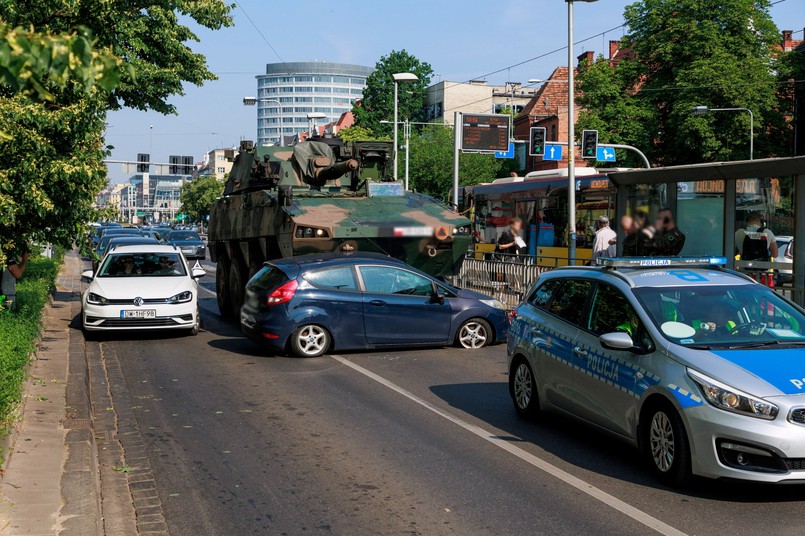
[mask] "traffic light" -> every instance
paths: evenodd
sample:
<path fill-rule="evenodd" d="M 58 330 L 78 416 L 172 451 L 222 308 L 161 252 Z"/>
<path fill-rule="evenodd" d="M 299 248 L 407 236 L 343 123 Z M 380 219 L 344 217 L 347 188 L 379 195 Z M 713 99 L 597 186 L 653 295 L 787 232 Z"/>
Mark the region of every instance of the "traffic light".
<path fill-rule="evenodd" d="M 585 159 L 591 159 L 595 160 L 597 158 L 598 136 L 598 130 L 584 130 L 582 133 L 582 143 L 581 147 L 582 151 L 581 156 Z"/>
<path fill-rule="evenodd" d="M 137 156 L 138 163 L 136 167 L 137 173 L 145 173 L 149 171 L 150 154 L 139 153 Z"/>
<path fill-rule="evenodd" d="M 545 127 L 531 127 L 530 132 L 530 149 L 529 156 L 543 156 L 545 153 L 545 146 L 547 131 Z"/>

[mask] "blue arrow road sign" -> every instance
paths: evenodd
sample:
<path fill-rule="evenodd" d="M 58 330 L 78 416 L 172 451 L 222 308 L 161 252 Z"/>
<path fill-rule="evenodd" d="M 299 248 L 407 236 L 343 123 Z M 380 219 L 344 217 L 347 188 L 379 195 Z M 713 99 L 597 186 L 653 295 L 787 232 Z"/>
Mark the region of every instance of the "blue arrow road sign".
<path fill-rule="evenodd" d="M 563 150 L 563 146 L 557 145 L 545 144 L 545 151 L 543 156 L 543 160 L 562 160 Z"/>
<path fill-rule="evenodd" d="M 597 160 L 607 162 L 615 162 L 616 160 L 615 150 L 611 148 L 603 147 L 599 146 L 597 150 Z"/>
<path fill-rule="evenodd" d="M 515 146 L 514 142 L 510 142 L 508 151 L 496 151 L 494 154 L 495 158 L 504 159 L 513 159 L 515 156 Z"/>

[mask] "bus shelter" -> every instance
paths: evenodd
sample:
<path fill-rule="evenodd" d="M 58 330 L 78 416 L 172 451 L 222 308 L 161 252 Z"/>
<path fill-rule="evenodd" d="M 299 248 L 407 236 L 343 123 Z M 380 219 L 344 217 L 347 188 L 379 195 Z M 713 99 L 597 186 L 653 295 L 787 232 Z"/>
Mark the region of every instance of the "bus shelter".
<path fill-rule="evenodd" d="M 749 214 L 755 212 L 762 214 L 768 228 L 777 236 L 792 236 L 793 262 L 789 268 L 793 273 L 793 289 L 805 289 L 805 269 L 802 265 L 805 258 L 805 156 L 795 157 L 697 164 L 614 172 L 607 174 L 616 191 L 616 214 L 620 216 L 643 211 L 651 217 L 661 208 L 670 208 L 675 215 L 678 227 L 687 236 L 682 255 L 689 256 L 709 255 L 726 256 L 733 268 L 742 266 L 734 260 L 736 252 L 735 232 L 744 226 Z M 619 244 L 623 243 L 624 230 L 618 226 Z M 803 303 L 802 292 L 796 292 L 797 302 Z"/>

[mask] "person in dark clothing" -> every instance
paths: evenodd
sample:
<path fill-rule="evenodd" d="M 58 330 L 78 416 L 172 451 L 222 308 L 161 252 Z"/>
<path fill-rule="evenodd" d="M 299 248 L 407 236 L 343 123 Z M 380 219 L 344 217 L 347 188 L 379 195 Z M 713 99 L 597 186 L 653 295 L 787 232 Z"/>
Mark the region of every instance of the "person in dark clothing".
<path fill-rule="evenodd" d="M 648 223 L 648 217 L 646 213 L 642 211 L 637 211 L 633 219 L 631 229 L 624 240 L 623 251 L 623 256 L 632 256 L 639 257 L 652 255 L 654 251 L 654 246 L 653 242 L 655 230 Z"/>
<path fill-rule="evenodd" d="M 496 248 L 496 252 L 509 255 L 519 255 L 521 251 L 521 247 L 518 243 L 518 238 L 522 244 L 522 240 L 520 234 L 522 227 L 522 220 L 516 217 L 511 220 L 509 229 L 503 232 L 498 239 Z"/>
<path fill-rule="evenodd" d="M 23 251 L 22 255 L 18 256 L 16 252 L 2 252 L 4 258 L 5 264 L 0 281 L 0 290 L 2 291 L 3 301 L 2 308 L 13 310 L 16 305 L 16 281 L 21 278 L 26 268 L 29 256 L 26 246 Z"/>
<path fill-rule="evenodd" d="M 685 241 L 685 236 L 676 226 L 672 211 L 668 208 L 664 208 L 659 211 L 655 227 L 656 227 L 653 243 L 653 254 L 660 256 L 678 256 L 684 247 Z"/>

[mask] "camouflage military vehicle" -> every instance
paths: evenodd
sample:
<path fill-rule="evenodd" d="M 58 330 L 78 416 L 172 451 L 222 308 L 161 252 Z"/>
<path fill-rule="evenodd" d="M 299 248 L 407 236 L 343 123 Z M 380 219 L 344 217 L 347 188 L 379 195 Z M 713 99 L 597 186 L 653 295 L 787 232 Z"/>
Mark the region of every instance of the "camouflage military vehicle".
<path fill-rule="evenodd" d="M 243 302 L 246 282 L 267 260 L 323 251 L 364 251 L 385 253 L 435 276 L 446 276 L 456 273 L 471 242 L 469 220 L 430 197 L 404 190 L 402 183 L 391 181 L 392 144 L 385 142 L 344 142 L 336 138 L 317 138 L 291 147 L 254 147 L 250 141 L 242 142 L 240 154 L 236 158 L 222 197 L 212 207 L 209 224 L 209 250 L 213 261 L 217 263 L 216 281 L 219 308 L 223 316 L 236 317 Z"/>

